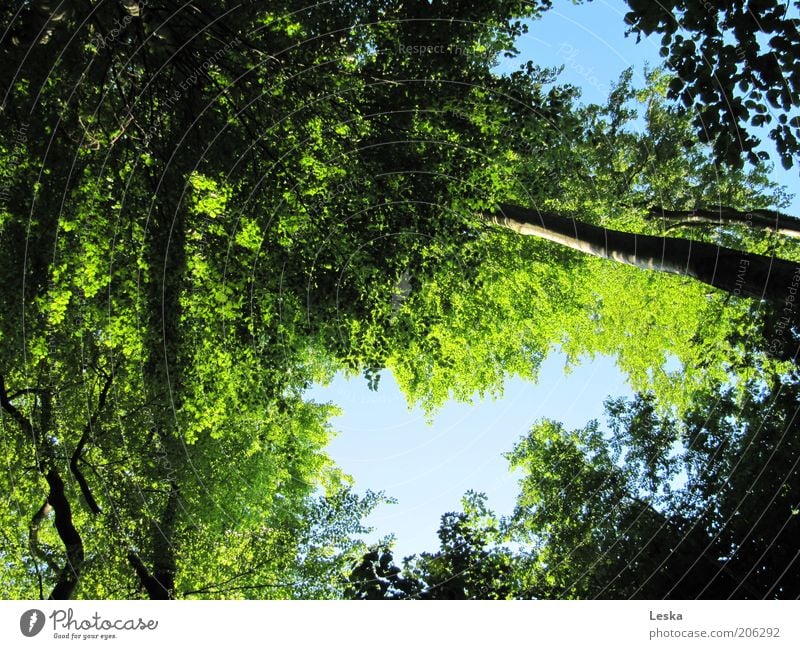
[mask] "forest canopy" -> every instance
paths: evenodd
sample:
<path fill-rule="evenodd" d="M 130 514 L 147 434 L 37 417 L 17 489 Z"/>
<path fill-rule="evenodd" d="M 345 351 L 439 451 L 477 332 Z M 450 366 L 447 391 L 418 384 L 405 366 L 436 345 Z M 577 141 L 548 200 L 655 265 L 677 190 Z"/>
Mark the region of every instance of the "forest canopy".
<path fill-rule="evenodd" d="M 602 104 L 587 104 L 551 70 L 528 61 L 504 75 L 495 66 L 554 4 L 548 0 L 369 0 L 362 2 L 175 2 L 65 3 L 24 0 L 0 8 L 0 445 L 7 507 L 0 514 L 1 597 L 8 599 L 207 598 L 796 598 L 799 566 L 792 541 L 800 533 L 797 412 L 800 221 L 786 212 L 791 197 L 774 179 L 759 127 L 777 122 L 769 135 L 785 168 L 798 162 L 797 19 L 778 15 L 776 2 L 750 3 L 752 12 L 709 2 L 629 3 L 626 25 L 636 35 L 663 34 L 665 64 L 638 85 L 626 71 Z M 306 399 L 305 390 L 345 372 L 380 390 L 381 372 L 392 371 L 408 400 L 432 413 L 449 400 L 499 394 L 511 375 L 535 382 L 543 359 L 558 349 L 572 361 L 601 354 L 613 357 L 635 393 L 633 400 L 608 399 L 606 431 L 596 421 L 572 432 L 553 420 L 538 421 L 508 454 L 509 465 L 522 474 L 514 514 L 498 518 L 480 493 L 466 494 L 462 511 L 443 515 L 439 548 L 395 564 L 391 538 L 367 544 L 365 518 L 391 495 L 358 491 L 327 453 L 336 406 Z M 775 50 L 764 52 L 753 23 Z"/>

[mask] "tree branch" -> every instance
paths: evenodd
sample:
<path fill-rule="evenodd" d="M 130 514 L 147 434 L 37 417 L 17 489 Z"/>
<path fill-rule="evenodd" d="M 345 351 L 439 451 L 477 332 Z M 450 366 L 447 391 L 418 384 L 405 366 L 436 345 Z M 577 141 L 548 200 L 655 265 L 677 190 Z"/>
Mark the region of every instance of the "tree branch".
<path fill-rule="evenodd" d="M 177 513 L 179 494 L 179 486 L 173 481 L 170 486 L 170 493 L 159 525 L 153 525 L 153 534 L 154 538 L 153 557 L 154 570 L 152 574 L 137 553 L 131 549 L 126 557 L 136 573 L 142 586 L 151 600 L 161 600 L 174 599 L 174 581 L 176 568 L 173 548 L 171 546 L 171 538 Z"/>
<path fill-rule="evenodd" d="M 97 407 L 95 411 L 90 417 L 85 426 L 81 437 L 71 457 L 70 464 L 70 470 L 78 483 L 88 507 L 93 514 L 98 514 L 102 511 L 91 492 L 87 481 L 78 464 L 79 460 L 82 460 L 82 453 L 84 448 L 95 428 L 99 417 L 105 405 L 109 391 L 113 378 L 112 374 L 106 374 L 106 380 L 100 394 Z"/>
<path fill-rule="evenodd" d="M 713 227 L 719 224 L 706 222 L 688 221 L 679 221 L 681 222 L 674 223 L 670 225 L 664 229 L 664 234 L 683 227 L 708 228 Z"/>
<path fill-rule="evenodd" d="M 42 549 L 39 543 L 38 534 L 42 524 L 48 515 L 52 510 L 50 503 L 46 499 L 43 504 L 32 517 L 29 527 L 29 548 L 33 557 L 43 560 L 52 571 L 58 573 L 59 567 L 50 555 Z"/>
<path fill-rule="evenodd" d="M 170 599 L 169 594 L 161 583 L 155 578 L 151 574 L 137 553 L 132 550 L 128 552 L 127 558 L 134 570 L 142 586 L 152 600 L 157 600 Z"/>
<path fill-rule="evenodd" d="M 796 294 L 800 283 L 800 264 L 788 260 L 752 253 L 688 239 L 639 234 L 608 229 L 554 213 L 501 203 L 499 213 L 484 215 L 484 220 L 507 228 L 519 234 L 535 236 L 590 255 L 643 269 L 669 273 L 692 278 L 739 297 L 748 297 L 785 305 L 785 313 L 789 319 L 797 318 Z"/>
<path fill-rule="evenodd" d="M 74 525 L 71 509 L 66 493 L 64 483 L 57 469 L 52 464 L 52 458 L 47 451 L 46 458 L 39 461 L 39 471 L 44 474 L 49 487 L 49 492 L 44 505 L 37 512 L 32 520 L 29 540 L 38 547 L 38 527 L 51 507 L 55 514 L 54 526 L 65 549 L 66 556 L 64 565 L 60 570 L 55 566 L 58 575 L 57 582 L 48 598 L 53 600 L 70 599 L 78 583 L 85 558 L 83 542 L 79 533 Z M 4 376 L 0 373 L 0 407 L 7 412 L 32 439 L 38 450 L 39 435 L 33 425 L 10 401 L 5 384 Z M 51 414 L 51 400 L 49 391 L 42 391 L 42 401 L 41 424 L 44 431 L 49 429 Z M 51 464 L 49 470 L 46 464 Z"/>
<path fill-rule="evenodd" d="M 17 423 L 23 431 L 29 435 L 35 444 L 37 443 L 37 436 L 31 423 L 11 402 L 6 389 L 4 375 L 0 373 L 0 407 L 8 413 Z"/>
<path fill-rule="evenodd" d="M 41 394 L 44 390 L 40 388 L 24 388 L 16 391 L 8 396 L 8 400 L 12 400 L 24 394 Z"/>
<path fill-rule="evenodd" d="M 648 212 L 648 218 L 652 219 L 681 220 L 683 225 L 689 226 L 708 225 L 742 225 L 748 227 L 753 227 L 795 238 L 800 238 L 800 219 L 774 210 L 758 209 L 747 211 L 741 211 L 730 207 L 714 206 L 692 210 L 670 210 L 657 206 L 651 206 Z"/>

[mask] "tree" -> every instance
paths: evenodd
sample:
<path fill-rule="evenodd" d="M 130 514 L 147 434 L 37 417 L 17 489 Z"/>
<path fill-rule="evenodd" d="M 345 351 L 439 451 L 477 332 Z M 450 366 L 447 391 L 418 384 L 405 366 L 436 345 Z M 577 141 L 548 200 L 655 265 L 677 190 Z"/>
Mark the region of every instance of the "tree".
<path fill-rule="evenodd" d="M 444 599 L 451 600 L 474 599 L 509 599 L 517 597 L 533 586 L 524 556 L 513 552 L 510 548 L 505 546 L 501 523 L 486 505 L 486 495 L 469 491 L 462 500 L 463 511 L 446 513 L 442 517 L 438 533 L 441 545 L 436 552 L 425 552 L 404 559 L 402 568 L 395 565 L 391 548 L 387 546 L 376 548 L 365 554 L 349 575 L 351 599 L 419 599 L 423 600 Z"/>
<path fill-rule="evenodd" d="M 769 208 L 768 201 L 779 205 L 787 200 L 780 189 L 768 180 L 768 172 L 762 164 L 747 172 L 719 168 L 708 150 L 693 141 L 689 118 L 665 103 L 671 78 L 658 71 L 648 73 L 649 91 L 635 91 L 631 86 L 631 70 L 627 70 L 612 91 L 606 106 L 592 106 L 584 110 L 585 138 L 576 145 L 573 155 L 584 161 L 573 161 L 573 179 L 559 181 L 568 198 L 552 200 L 554 192 L 537 200 L 535 210 L 501 202 L 499 211 L 486 213 L 485 218 L 519 233 L 536 236 L 593 255 L 643 268 L 688 276 L 730 293 L 790 306 L 793 311 L 792 284 L 797 268 L 796 248 L 783 248 L 788 259 L 779 259 L 774 243 L 770 255 L 748 255 L 747 248 L 755 244 L 747 230 L 757 230 L 796 238 L 800 220 Z M 667 237 L 649 227 L 655 223 L 666 223 L 666 231 L 675 228 L 715 227 L 724 234 L 708 242 L 693 232 L 694 239 Z M 629 132 L 627 126 L 642 110 L 647 129 L 637 134 Z M 616 231 L 604 226 L 608 223 L 622 223 L 624 231 Z M 580 201 L 594 203 L 589 214 Z M 628 231 L 637 227 L 644 231 L 636 233 Z M 607 182 L 610 192 L 600 189 Z"/>
<path fill-rule="evenodd" d="M 296 296 L 284 300 L 269 267 L 280 262 L 263 248 L 266 282 L 252 276 L 247 260 L 232 265 L 217 245 L 228 230 L 219 222 L 237 186 L 223 177 L 252 141 L 251 120 L 265 116 L 239 113 L 235 97 L 219 93 L 228 70 L 248 69 L 262 54 L 236 37 L 262 15 L 255 6 L 209 28 L 221 7 L 192 8 L 161 31 L 154 30 L 174 8 L 125 6 L 72 6 L 56 18 L 42 3 L 29 3 L 18 13 L 3 9 L 9 25 L 3 45 L 20 66 L 3 68 L 4 121 L 26 125 L 24 141 L 9 132 L 3 148 L 4 202 L 2 206 L 3 298 L 2 330 L 5 424 L 15 472 L 26 477 L 13 485 L 15 508 L 2 551 L 18 568 L 8 586 L 16 596 L 32 597 L 51 583 L 51 597 L 143 596 L 164 598 L 220 592 L 288 597 L 309 589 L 300 555 L 307 552 L 310 518 L 317 489 L 334 501 L 342 497 L 345 481 L 324 454 L 333 408 L 301 399 L 306 383 L 330 374 L 325 360 L 315 358 L 314 343 L 294 329 Z M 238 136 L 228 136 L 201 171 L 196 170 L 207 144 L 198 134 L 202 127 L 216 133 L 235 112 Z M 235 246 L 245 257 L 259 249 L 259 227 L 243 216 Z M 314 528 L 317 541 L 346 519 L 369 510 L 353 502 Z M 322 32 L 328 19 L 349 24 L 352 16 L 318 15 Z M 340 534 L 321 544 L 327 551 L 347 544 Z M 230 567 L 236 555 L 247 561 L 246 569 L 232 576 Z M 52 20 L 65 23 L 45 39 L 41 27 Z M 57 97 L 68 83 L 78 88 L 66 104 Z M 35 457 L 40 480 L 25 475 L 31 457 Z M 58 552 L 46 522 L 53 519 L 62 550 Z M 257 285 L 261 295 L 246 303 L 247 288 Z M 278 41 L 290 28 L 276 19 Z M 218 109 L 203 107 L 207 97 L 218 97 Z M 229 458 L 236 458 L 236 479 L 231 479 Z M 272 306 L 281 302 L 281 318 L 273 318 Z M 185 127 L 202 114 L 194 132 Z"/>
<path fill-rule="evenodd" d="M 501 205 L 501 216 L 490 216 L 492 222 L 524 235 L 537 236 L 588 254 L 630 265 L 646 270 L 653 270 L 691 277 L 733 295 L 765 300 L 777 304 L 785 301 L 789 308 L 789 317 L 796 323 L 796 307 L 793 297 L 800 282 L 800 265 L 796 262 L 741 251 L 685 239 L 644 235 L 611 230 L 574 220 L 552 213 L 528 209 L 513 205 Z"/>
<path fill-rule="evenodd" d="M 676 402 L 674 382 L 657 371 L 673 352 L 687 367 L 700 358 L 706 365 L 686 375 L 691 390 L 722 378 L 746 357 L 768 378 L 787 370 L 760 348 L 754 356 L 747 346 L 755 328 L 752 303 L 714 294 L 706 300 L 703 286 L 614 269 L 555 246 L 493 231 L 479 215 L 498 214 L 497 205 L 544 203 L 546 212 L 594 224 L 609 202 L 587 200 L 581 156 L 599 138 L 648 171 L 627 175 L 595 153 L 588 171 L 628 185 L 627 200 L 680 183 L 674 169 L 686 160 L 658 102 L 651 102 L 652 127 L 643 141 L 624 133 L 624 90 L 607 111 L 574 107 L 575 92 L 531 64 L 506 77 L 492 73 L 492 61 L 512 49 L 524 19 L 550 6 L 516 1 L 439 3 L 380 0 L 363 3 L 244 3 L 232 10 L 221 2 L 94 5 L 76 2 L 61 11 L 42 1 L 3 8 L 0 133 L 0 270 L 4 451 L 13 480 L 1 551 L 13 573 L 9 587 L 16 596 L 153 597 L 236 594 L 282 597 L 341 593 L 341 563 L 358 551 L 356 520 L 368 510 L 325 454 L 333 407 L 304 401 L 303 390 L 340 370 L 362 373 L 376 386 L 381 369 L 392 367 L 410 398 L 433 408 L 449 397 L 499 391 L 510 372 L 534 379 L 540 361 L 556 344 L 579 353 L 615 353 L 638 387 L 658 389 L 664 403 Z M 758 209 L 779 208 L 760 175 L 727 175 L 716 185 L 734 210 L 758 196 Z M 731 227 L 723 234 L 726 248 L 760 268 L 765 238 Z M 610 225 L 626 222 L 651 237 L 658 226 L 632 203 Z M 646 331 L 656 318 L 664 336 L 646 344 L 630 331 Z M 328 507 L 331 527 L 308 528 L 307 519 Z M 453 547 L 425 570 L 461 560 Z M 469 531 L 455 518 L 448 527 L 459 538 Z M 657 143 L 655 158 L 635 150 L 643 144 Z M 311 538 L 324 539 L 324 555 L 314 553 Z M 319 589 L 308 585 L 311 573 L 325 576 Z M 615 298 L 621 277 L 633 290 Z M 791 262 L 792 242 L 777 244 Z M 709 173 L 698 156 L 698 176 Z"/>
<path fill-rule="evenodd" d="M 641 597 L 661 597 L 658 592 L 672 583 L 674 574 L 683 574 L 699 557 L 690 551 L 673 554 L 680 536 L 653 505 L 631 485 L 636 473 L 615 463 L 596 422 L 576 431 L 566 431 L 559 423 L 545 420 L 535 425 L 508 456 L 511 468 L 523 470 L 519 495 L 511 523 L 513 538 L 531 548 L 535 558 L 533 582 L 539 584 L 541 598 L 557 598 L 630 597 L 643 580 L 650 578 L 650 588 Z M 691 581 L 703 581 L 705 567 L 702 561 Z M 670 566 L 659 565 L 666 556 L 673 557 Z"/>
<path fill-rule="evenodd" d="M 550 585 L 545 597 L 614 598 L 796 598 L 794 548 L 787 542 L 797 525 L 796 455 L 797 431 L 794 420 L 798 408 L 796 382 L 764 388 L 751 384 L 747 399 L 738 402 L 729 387 L 710 395 L 682 420 L 658 414 L 651 396 L 637 395 L 633 400 L 609 400 L 610 445 L 594 422 L 580 430 L 568 432 L 555 422 L 540 421 L 509 455 L 511 466 L 524 469 L 520 494 L 511 525 L 512 538 L 533 545 L 540 582 Z"/>
<path fill-rule="evenodd" d="M 657 34 L 662 36 L 660 52 L 676 75 L 670 84 L 670 96 L 695 112 L 694 125 L 700 139 L 713 144 L 717 160 L 740 167 L 745 158 L 752 163 L 769 158 L 765 151 L 757 149 L 761 138 L 751 127 L 774 125 L 768 134 L 775 142 L 784 168 L 790 168 L 800 153 L 800 116 L 792 114 L 798 107 L 800 92 L 800 74 L 797 70 L 796 61 L 800 48 L 800 34 L 796 12 L 800 4 L 765 0 L 745 4 L 720 1 L 671 0 L 655 3 L 638 0 L 627 0 L 630 10 L 624 17 L 629 29 L 638 38 Z"/>
<path fill-rule="evenodd" d="M 464 511 L 444 514 L 439 531 L 440 550 L 409 557 L 398 568 L 388 547 L 366 553 L 350 575 L 349 596 L 356 598 L 396 599 L 626 599 L 753 599 L 797 597 L 796 549 L 791 540 L 797 531 L 800 493 L 797 488 L 797 381 L 766 386 L 751 383 L 743 400 L 728 386 L 697 398 L 694 409 L 682 419 L 658 411 L 653 395 L 636 394 L 633 399 L 607 399 L 608 431 L 603 431 L 596 420 L 572 432 L 551 419 L 537 422 L 507 456 L 511 468 L 520 474 L 520 490 L 513 515 L 499 520 L 487 507 L 485 496 L 468 492 L 463 501 Z"/>
<path fill-rule="evenodd" d="M 165 599 L 190 594 L 257 592 L 281 596 L 312 592 L 298 571 L 310 543 L 302 525 L 317 488 L 337 499 L 343 480 L 324 455 L 331 407 L 303 402 L 302 389 L 341 366 L 370 371 L 388 356 L 373 326 L 354 345 L 340 327 L 374 321 L 385 328 L 390 316 L 381 310 L 399 271 L 430 247 L 418 238 L 375 238 L 398 210 L 363 215 L 334 237 L 342 211 L 366 206 L 393 182 L 372 177 L 378 157 L 367 154 L 339 168 L 331 162 L 349 151 L 352 142 L 390 134 L 395 124 L 376 129 L 343 97 L 362 94 L 382 108 L 394 100 L 394 88 L 361 73 L 383 65 L 367 53 L 380 34 L 354 34 L 351 25 L 375 23 L 387 2 L 348 7 L 330 3 L 298 21 L 296 2 L 266 9 L 247 3 L 234 13 L 214 2 L 193 4 L 72 6 L 55 15 L 45 2 L 3 9 L 5 67 L 0 75 L 4 122 L 21 127 L 3 133 L 3 262 L 2 368 L 9 395 L 3 403 L 15 473 L 25 474 L 28 457 L 45 455 L 38 474 L 50 485 L 43 495 L 35 477 L 14 484 L 15 509 L 3 554 L 15 557 L 14 591 L 27 596 L 51 582 L 53 596 L 146 596 Z M 477 20 L 464 22 L 465 45 L 496 33 L 498 52 L 516 31 L 509 20 L 480 23 L 493 9 L 478 5 L 462 8 Z M 429 35 L 444 22 L 445 7 L 411 3 L 403 9 L 426 18 Z M 337 193 L 336 186 L 354 169 L 365 182 L 359 195 Z M 63 551 L 55 551 L 46 521 L 54 513 Z M 312 79 L 303 72 L 334 60 L 336 69 Z M 233 555 L 246 557 L 248 569 L 230 575 Z M 523 2 L 501 3 L 504 14 L 529 10 Z M 31 557 L 16 552 L 30 527 Z M 295 48 L 296 38 L 313 40 L 316 47 Z M 405 210 L 411 228 L 425 217 Z M 476 51 L 475 75 L 488 78 Z M 357 272 L 341 282 L 341 269 L 347 264 Z M 364 512 L 351 501 L 341 515 Z M 317 574 L 333 574 L 317 556 Z M 236 458 L 236 480 L 230 480 L 229 458 Z M 366 245 L 369 252 L 353 263 L 353 253 Z M 427 229 L 445 237 L 443 221 Z M 445 229 L 462 233 L 456 221 Z"/>

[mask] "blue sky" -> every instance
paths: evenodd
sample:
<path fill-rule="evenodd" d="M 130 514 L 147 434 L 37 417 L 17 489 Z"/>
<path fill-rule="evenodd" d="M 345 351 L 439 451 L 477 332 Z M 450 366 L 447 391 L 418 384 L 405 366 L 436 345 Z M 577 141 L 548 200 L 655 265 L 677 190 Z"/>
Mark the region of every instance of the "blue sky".
<path fill-rule="evenodd" d="M 469 489 L 485 492 L 497 514 L 510 514 L 516 493 L 516 482 L 502 457 L 538 418 L 547 417 L 561 421 L 568 427 L 580 427 L 592 418 L 602 419 L 604 398 L 631 394 L 612 359 L 600 357 L 564 375 L 564 357 L 555 352 L 544 363 L 537 386 L 515 378 L 508 381 L 503 398 L 467 404 L 451 403 L 443 408 L 429 427 L 418 408 L 411 411 L 389 372 L 383 374 L 378 392 L 369 392 L 365 379 L 337 377 L 329 387 L 316 386 L 306 394 L 311 399 L 336 402 L 345 413 L 332 422 L 339 434 L 329 446 L 330 455 L 355 479 L 357 491 L 382 490 L 399 501 L 381 508 L 367 521 L 377 529 L 372 539 L 394 532 L 397 538 L 395 553 L 397 557 L 438 548 L 437 531 L 441 514 L 460 509 L 460 498 Z M 644 84 L 644 63 L 658 64 L 658 40 L 635 42 L 635 38 L 625 38 L 623 17 L 626 6 L 622 0 L 596 0 L 580 6 L 560 1 L 519 40 L 520 60 L 531 60 L 542 66 L 565 66 L 560 80 L 581 87 L 584 102 L 604 102 L 611 86 L 624 69 L 634 67 L 634 83 Z M 798 171 L 784 172 L 777 164 L 774 178 L 796 192 Z M 514 70 L 519 62 L 503 61 L 500 70 Z M 800 215 L 800 203 L 796 197 L 790 211 Z"/>
<path fill-rule="evenodd" d="M 357 491 L 382 490 L 398 500 L 397 504 L 384 506 L 367 521 L 376 528 L 374 539 L 393 532 L 397 536 L 396 555 L 400 557 L 439 547 L 436 535 L 441 514 L 459 510 L 461 497 L 469 489 L 487 493 L 491 505 L 499 515 L 511 513 L 516 493 L 516 479 L 510 473 L 502 454 L 509 451 L 535 420 L 546 417 L 563 421 L 567 427 L 581 427 L 591 418 L 601 418 L 603 400 L 609 395 L 631 394 L 610 358 L 602 358 L 574 369 L 568 376 L 563 375 L 564 357 L 554 353 L 543 365 L 537 385 L 516 378 L 509 380 L 502 399 L 478 401 L 472 405 L 452 402 L 441 409 L 430 427 L 419 409 L 410 410 L 390 372 L 383 373 L 378 392 L 370 392 L 362 378 L 347 380 L 339 375 L 330 386 L 311 389 L 306 395 L 318 401 L 332 401 L 343 409 L 344 415 L 332 421 L 339 434 L 329 446 L 329 452 L 344 470 L 355 478 Z"/>

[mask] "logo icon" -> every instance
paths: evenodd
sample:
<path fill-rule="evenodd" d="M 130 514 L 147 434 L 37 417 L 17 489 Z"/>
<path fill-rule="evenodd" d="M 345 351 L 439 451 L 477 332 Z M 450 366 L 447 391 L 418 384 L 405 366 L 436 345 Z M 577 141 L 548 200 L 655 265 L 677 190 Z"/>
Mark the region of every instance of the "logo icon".
<path fill-rule="evenodd" d="M 37 609 L 30 609 L 22 614 L 20 621 L 20 629 L 23 635 L 27 637 L 32 637 L 37 635 L 42 629 L 45 623 L 45 616 L 43 612 Z"/>

